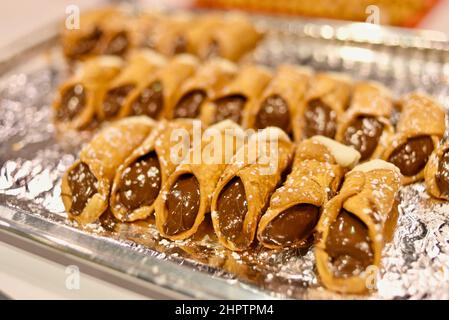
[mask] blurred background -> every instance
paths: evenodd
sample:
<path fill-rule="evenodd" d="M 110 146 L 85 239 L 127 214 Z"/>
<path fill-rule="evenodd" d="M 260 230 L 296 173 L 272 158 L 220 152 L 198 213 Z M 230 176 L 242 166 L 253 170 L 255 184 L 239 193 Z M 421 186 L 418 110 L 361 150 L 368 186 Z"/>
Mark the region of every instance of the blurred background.
<path fill-rule="evenodd" d="M 449 0 L 134 0 L 133 2 L 139 5 L 150 5 L 158 7 L 170 6 L 216 8 L 236 8 L 256 12 L 283 14 L 351 20 L 356 21 L 365 21 L 370 14 L 366 11 L 368 6 L 375 5 L 379 8 L 380 23 L 411 28 L 422 28 L 440 31 L 449 35 Z M 0 1 L 0 47 L 4 46 L 14 40 L 25 36 L 31 31 L 43 27 L 49 23 L 60 19 L 64 16 L 67 5 L 76 4 L 82 9 L 90 8 L 115 1 L 97 0 L 14 0 L 14 1 Z"/>

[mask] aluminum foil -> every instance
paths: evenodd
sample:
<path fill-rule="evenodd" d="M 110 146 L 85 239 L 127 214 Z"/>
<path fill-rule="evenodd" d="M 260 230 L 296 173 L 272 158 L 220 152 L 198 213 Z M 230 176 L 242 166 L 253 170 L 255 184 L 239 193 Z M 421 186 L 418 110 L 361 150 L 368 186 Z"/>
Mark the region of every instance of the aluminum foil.
<path fill-rule="evenodd" d="M 449 299 L 449 203 L 437 201 L 428 197 L 422 182 L 400 189 L 400 214 L 394 240 L 385 247 L 376 290 L 367 296 L 352 296 L 336 294 L 321 287 L 316 274 L 313 250 L 292 249 L 279 251 L 267 250 L 256 245 L 246 252 L 238 253 L 227 250 L 218 245 L 209 220 L 205 223 L 192 240 L 171 242 L 160 237 L 151 220 L 127 224 L 117 222 L 108 214 L 103 216 L 100 223 L 87 226 L 82 232 L 115 239 L 114 245 L 137 251 L 208 274 L 213 278 L 225 279 L 230 286 L 237 282 L 247 285 L 253 292 L 283 298 L 316 298 Z M 93 133 L 57 132 L 52 123 L 51 103 L 57 86 L 66 76 L 66 67 L 61 56 L 60 48 L 56 45 L 28 59 L 26 65 L 16 66 L 0 78 L 0 204 L 15 210 L 21 210 L 38 217 L 66 226 L 74 226 L 66 217 L 60 196 L 61 177 L 66 168 L 74 161 L 79 150 Z M 398 95 L 416 89 L 421 89 L 433 95 L 447 108 L 449 96 L 448 90 L 449 58 L 443 48 L 434 48 L 431 41 L 423 48 L 423 38 L 392 33 L 399 40 L 408 39 L 408 49 L 396 42 L 392 45 L 366 39 L 356 42 L 338 38 L 341 26 L 300 21 L 291 21 L 256 18 L 257 26 L 269 31 L 265 39 L 247 59 L 273 66 L 286 61 L 308 65 L 318 70 L 346 72 L 358 79 L 369 79 L 382 81 Z M 158 269 L 160 284 L 164 284 L 164 271 Z M 419 42 L 411 43 L 412 38 Z"/>

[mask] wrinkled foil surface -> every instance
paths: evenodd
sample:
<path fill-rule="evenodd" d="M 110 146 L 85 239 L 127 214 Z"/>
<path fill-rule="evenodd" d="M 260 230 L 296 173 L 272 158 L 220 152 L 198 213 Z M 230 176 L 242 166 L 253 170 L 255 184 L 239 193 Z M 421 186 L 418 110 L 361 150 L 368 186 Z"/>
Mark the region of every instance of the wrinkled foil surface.
<path fill-rule="evenodd" d="M 93 132 L 57 132 L 52 123 L 51 104 L 58 84 L 67 77 L 66 65 L 61 57 L 60 48 L 56 45 L 30 59 L 20 71 L 14 69 L 0 78 L 0 204 L 66 225 L 74 225 L 66 217 L 60 195 L 60 185 L 63 172 L 75 159 L 82 145 L 92 136 Z M 129 224 L 117 223 L 107 215 L 97 224 L 91 225 L 84 231 L 120 240 L 115 244 L 133 250 L 140 250 L 157 257 L 226 279 L 231 283 L 238 281 L 251 285 L 257 291 L 277 297 L 286 298 L 353 298 L 328 291 L 321 286 L 316 274 L 313 249 L 272 251 L 256 246 L 247 252 L 239 253 L 229 251 L 218 245 L 209 220 L 204 224 L 194 239 L 174 242 L 161 238 L 150 220 Z M 433 95 L 447 108 L 449 95 L 447 53 L 432 50 L 400 49 L 396 47 L 333 40 L 320 36 L 320 27 L 315 25 L 315 37 L 285 27 L 285 23 L 276 29 L 286 29 L 284 33 L 272 31 L 248 59 L 273 66 L 286 61 L 308 65 L 318 70 L 345 71 L 355 78 L 378 80 L 386 84 L 397 95 L 416 89 L 421 89 Z M 422 182 L 400 189 L 400 214 L 394 238 L 384 249 L 376 290 L 369 295 L 354 298 L 412 299 L 432 298 L 449 300 L 449 203 L 437 201 L 428 196 Z M 257 22 L 261 28 L 271 27 L 274 22 L 263 19 Z M 302 27 L 298 23 L 297 30 L 311 30 Z"/>

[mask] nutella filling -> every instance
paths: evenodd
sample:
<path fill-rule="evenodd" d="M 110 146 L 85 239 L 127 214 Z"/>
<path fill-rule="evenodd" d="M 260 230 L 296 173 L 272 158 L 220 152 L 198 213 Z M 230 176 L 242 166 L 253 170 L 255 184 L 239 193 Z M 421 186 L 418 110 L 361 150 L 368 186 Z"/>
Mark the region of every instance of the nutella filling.
<path fill-rule="evenodd" d="M 101 30 L 97 27 L 95 27 L 93 31 L 89 34 L 79 39 L 75 47 L 72 48 L 72 51 L 71 56 L 75 57 L 75 58 L 80 56 L 85 55 L 93 51 L 103 34 Z"/>
<path fill-rule="evenodd" d="M 364 271 L 369 266 L 373 263 L 373 252 L 367 226 L 357 217 L 344 209 L 341 209 L 338 217 L 330 226 L 329 233 L 326 242 L 326 250 L 332 262 L 335 277 L 348 277 L 357 275 Z"/>
<path fill-rule="evenodd" d="M 255 127 L 258 129 L 263 129 L 267 127 L 272 126 L 278 127 L 282 129 L 286 132 L 290 132 L 290 115 L 288 105 L 286 101 L 282 97 L 278 95 L 272 95 L 263 101 L 260 109 L 256 116 L 256 120 Z"/>
<path fill-rule="evenodd" d="M 360 160 L 364 160 L 369 159 L 375 150 L 378 144 L 380 138 L 382 134 L 384 126 L 381 122 L 374 117 L 368 116 L 359 116 L 349 125 L 344 135 L 344 140 L 343 142 L 347 145 L 353 146 L 356 150 L 360 152 L 361 156 Z"/>
<path fill-rule="evenodd" d="M 166 220 L 163 226 L 164 232 L 169 235 L 175 235 L 185 231 L 191 229 L 194 223 L 198 213 L 200 205 L 200 187 L 197 178 L 192 174 L 183 174 L 178 179 L 173 185 L 167 195 L 166 203 L 167 215 Z"/>
<path fill-rule="evenodd" d="M 146 115 L 152 118 L 157 118 L 159 114 L 162 110 L 164 106 L 163 87 L 161 82 L 155 81 L 145 88 L 142 91 L 132 104 L 132 115 Z"/>
<path fill-rule="evenodd" d="M 61 99 L 61 103 L 56 113 L 56 116 L 59 121 L 70 121 L 80 114 L 85 107 L 87 102 L 86 91 L 82 84 L 77 84 L 64 91 Z"/>
<path fill-rule="evenodd" d="M 304 133 L 306 138 L 308 138 L 316 135 L 320 135 L 325 136 L 330 138 L 334 138 L 336 132 L 337 126 L 337 116 L 335 111 L 327 105 L 320 99 L 312 99 L 308 104 L 306 108 L 304 116 L 305 120 L 305 124 Z"/>
<path fill-rule="evenodd" d="M 181 35 L 176 37 L 175 38 L 173 45 L 172 52 L 174 54 L 178 54 L 185 53 L 187 50 L 187 42 L 185 37 Z"/>
<path fill-rule="evenodd" d="M 199 115 L 200 107 L 206 98 L 207 96 L 204 90 L 192 90 L 181 97 L 175 108 L 174 113 L 174 118 L 195 118 Z"/>
<path fill-rule="evenodd" d="M 237 94 L 223 97 L 215 100 L 216 109 L 215 122 L 219 122 L 223 120 L 230 119 L 236 123 L 240 124 L 241 121 L 242 111 L 247 101 L 246 97 L 242 95 Z"/>
<path fill-rule="evenodd" d="M 312 233 L 318 221 L 320 209 L 314 205 L 308 204 L 298 204 L 293 206 L 282 212 L 277 216 L 267 225 L 262 234 L 263 242 L 274 245 L 286 246 L 291 245 L 299 241 L 306 240 Z"/>
<path fill-rule="evenodd" d="M 438 169 L 435 177 L 437 186 L 442 195 L 447 196 L 449 196 L 449 150 L 448 150 L 446 151 L 445 151 L 440 160 L 438 165 Z"/>
<path fill-rule="evenodd" d="M 431 153 L 433 152 L 434 146 L 432 139 L 428 136 L 417 136 L 419 137 L 408 138 L 406 142 L 395 149 L 389 157 L 389 161 L 398 167 L 404 176 L 413 176 L 419 173 L 425 166 Z"/>
<path fill-rule="evenodd" d="M 217 214 L 219 218 L 219 227 L 224 237 L 234 242 L 242 232 L 243 228 L 243 223 L 248 210 L 248 203 L 243 183 L 239 177 L 235 177 L 230 180 L 222 190 L 217 199 Z"/>
<path fill-rule="evenodd" d="M 118 33 L 110 40 L 104 52 L 104 54 L 115 55 L 124 55 L 128 49 L 129 43 L 127 32 L 123 31 Z"/>
<path fill-rule="evenodd" d="M 107 92 L 105 97 L 103 101 L 103 108 L 104 114 L 106 118 L 111 118 L 117 115 L 123 104 L 128 94 L 136 87 L 132 84 L 126 84 L 112 89 Z"/>
<path fill-rule="evenodd" d="M 97 179 L 90 170 L 87 164 L 81 162 L 71 170 L 68 175 L 68 184 L 71 191 L 72 205 L 71 203 L 70 213 L 73 215 L 77 215 L 81 214 L 85 207 L 88 201 L 93 195 L 97 193 Z"/>
<path fill-rule="evenodd" d="M 134 210 L 143 206 L 149 206 L 153 204 L 159 193 L 161 186 L 161 171 L 159 161 L 156 153 L 153 151 L 146 155 L 142 156 L 124 170 L 118 187 L 118 202 L 130 210 Z"/>

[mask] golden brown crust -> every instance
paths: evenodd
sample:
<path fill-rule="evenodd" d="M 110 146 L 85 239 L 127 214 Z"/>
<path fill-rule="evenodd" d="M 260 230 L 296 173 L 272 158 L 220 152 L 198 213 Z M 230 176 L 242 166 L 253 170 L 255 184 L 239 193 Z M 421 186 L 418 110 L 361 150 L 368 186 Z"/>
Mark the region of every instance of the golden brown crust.
<path fill-rule="evenodd" d="M 436 182 L 436 175 L 438 171 L 438 167 L 442 157 L 447 150 L 449 150 L 449 140 L 448 140 L 442 144 L 436 149 L 434 151 L 430 157 L 428 162 L 424 170 L 424 175 L 426 187 L 427 192 L 432 196 L 439 199 L 445 200 L 449 200 L 449 196 L 442 194 Z"/>
<path fill-rule="evenodd" d="M 391 165 L 379 160 L 373 160 L 355 168 L 345 176 L 345 180 L 339 194 L 330 200 L 325 206 L 317 227 L 317 235 L 318 241 L 315 247 L 315 253 L 318 273 L 323 284 L 330 290 L 346 293 L 362 293 L 368 290 L 367 285 L 367 271 L 363 272 L 357 276 L 351 276 L 346 278 L 334 276 L 326 243 L 329 232 L 330 226 L 337 218 L 341 209 L 343 208 L 359 218 L 367 227 L 373 253 L 372 265 L 379 268 L 382 250 L 387 240 L 391 238 L 391 226 L 394 222 L 391 217 L 395 213 L 395 209 L 397 192 L 400 186 L 400 174 L 398 168 L 390 169 Z"/>
<path fill-rule="evenodd" d="M 215 100 L 228 96 L 237 95 L 242 95 L 247 99 L 241 114 L 241 121 L 247 117 L 246 113 L 248 112 L 254 102 L 262 92 L 271 79 L 272 76 L 270 70 L 264 67 L 256 65 L 244 65 L 239 71 L 234 79 L 217 94 Z M 204 105 L 201 115 L 201 120 L 207 125 L 215 123 L 216 109 L 217 108 L 213 100 Z"/>
<path fill-rule="evenodd" d="M 304 137 L 303 131 L 305 126 L 304 117 L 308 102 L 309 102 L 315 99 L 319 99 L 333 110 L 337 116 L 337 121 L 341 118 L 348 106 L 352 90 L 352 80 L 344 75 L 335 73 L 317 73 L 310 81 L 310 85 L 305 98 L 299 106 L 294 121 L 295 125 L 293 128 L 295 129 L 294 136 L 296 141 L 301 141 Z"/>
<path fill-rule="evenodd" d="M 83 85 L 86 92 L 86 104 L 82 111 L 70 121 L 61 121 L 55 116 L 55 122 L 59 130 L 76 129 L 80 129 L 86 127 L 93 119 L 102 95 L 110 81 L 119 73 L 123 63 L 120 58 L 109 56 L 103 56 L 90 59 L 83 63 L 74 75 L 67 81 L 60 86 L 53 104 L 55 115 L 61 107 L 63 94 L 77 84 Z"/>
<path fill-rule="evenodd" d="M 61 189 L 62 199 L 69 218 L 76 220 L 79 224 L 88 224 L 96 221 L 107 208 L 111 183 L 116 171 L 119 166 L 125 159 L 145 138 L 151 131 L 155 124 L 152 120 L 146 117 L 131 117 L 114 123 L 101 131 L 81 150 L 79 158 L 66 172 L 63 177 Z M 97 188 L 98 192 L 89 199 L 83 211 L 78 215 L 71 215 L 72 197 L 72 192 L 69 186 L 68 177 L 71 170 L 77 166 L 81 162 L 86 164 L 97 180 Z"/>
<path fill-rule="evenodd" d="M 195 234 L 204 219 L 206 214 L 210 212 L 211 198 L 210 196 L 213 192 L 220 177 L 227 165 L 230 159 L 235 153 L 240 145 L 242 145 L 245 137 L 244 132 L 240 127 L 228 119 L 210 127 L 204 132 L 201 142 L 202 159 L 199 164 L 193 161 L 195 153 L 197 149 L 191 149 L 188 160 L 179 165 L 164 185 L 158 198 L 155 205 L 156 224 L 161 235 L 172 240 L 180 240 L 188 238 Z M 199 182 L 200 190 L 200 203 L 199 210 L 194 223 L 190 229 L 174 235 L 169 235 L 164 232 L 164 225 L 167 219 L 166 200 L 166 195 L 177 180 L 184 174 L 193 174 Z M 222 147 L 221 151 L 214 149 L 217 145 Z"/>
<path fill-rule="evenodd" d="M 140 83 L 137 89 L 132 92 L 120 112 L 119 117 L 125 117 L 132 114 L 132 104 L 137 99 L 141 92 L 154 82 L 161 82 L 163 93 L 163 108 L 159 113 L 157 119 L 165 118 L 167 110 L 171 109 L 176 97 L 177 91 L 184 81 L 192 75 L 198 66 L 199 61 L 193 56 L 185 54 L 177 56 L 171 60 L 164 66 L 146 80 Z"/>
<path fill-rule="evenodd" d="M 344 138 L 344 135 L 350 124 L 359 116 L 369 116 L 374 117 L 381 122 L 384 126 L 383 132 L 379 139 L 379 143 L 369 159 L 373 159 L 381 157 L 387 146 L 388 141 L 390 140 L 394 133 L 394 129 L 389 119 L 391 117 L 393 110 L 393 102 L 391 93 L 384 86 L 379 83 L 373 82 L 360 82 L 354 86 L 354 88 L 350 107 L 342 117 L 336 135 L 336 140 L 342 142 Z"/>
<path fill-rule="evenodd" d="M 421 136 L 430 136 L 434 145 L 434 149 L 438 148 L 439 142 L 445 131 L 445 115 L 444 111 L 440 105 L 430 97 L 420 93 L 416 92 L 404 96 L 401 100 L 402 112 L 396 128 L 396 134 L 391 137 L 381 159 L 388 160 L 395 149 L 405 143 L 409 138 Z M 420 172 L 413 176 L 403 176 L 402 183 L 405 185 L 424 179 L 424 167 Z"/>
<path fill-rule="evenodd" d="M 226 168 L 221 176 L 213 195 L 211 204 L 212 220 L 215 232 L 221 244 L 230 250 L 239 251 L 244 250 L 250 246 L 254 239 L 256 234 L 257 225 L 264 209 L 268 204 L 271 194 L 280 183 L 281 177 L 284 172 L 290 164 L 294 147 L 290 140 L 281 129 L 270 127 L 252 136 L 246 144 L 242 147 L 238 151 L 231 162 Z M 220 227 L 220 217 L 217 211 L 217 201 L 221 192 L 228 182 L 235 177 L 239 177 L 243 183 L 248 203 L 248 209 L 243 222 L 243 228 L 240 235 L 233 239 L 226 238 L 222 233 Z M 269 162 L 264 159 L 266 154 L 256 147 L 259 144 L 264 144 L 270 154 Z M 274 138 L 277 142 L 273 144 Z"/>
<path fill-rule="evenodd" d="M 177 91 L 175 95 L 174 102 L 166 112 L 166 116 L 168 119 L 172 119 L 176 105 L 183 96 L 189 92 L 195 90 L 203 90 L 206 94 L 206 100 L 213 100 L 218 94 L 235 76 L 238 70 L 236 65 L 224 59 L 216 58 L 217 59 L 212 59 L 199 66 L 194 75 L 185 81 Z M 202 108 L 200 108 L 200 119 L 201 117 Z"/>
<path fill-rule="evenodd" d="M 99 98 L 99 102 L 97 106 L 97 114 L 99 120 L 105 120 L 106 117 L 103 106 L 104 99 L 108 91 L 121 86 L 129 85 L 133 85 L 134 87 L 125 99 L 121 108 L 128 108 L 131 101 L 130 97 L 134 96 L 140 85 L 148 80 L 151 74 L 166 64 L 166 61 L 164 57 L 153 51 L 148 49 L 143 49 L 132 52 L 127 64 L 118 75 L 108 85 L 106 90 L 104 90 Z M 122 112 L 119 110 L 116 116 L 107 120 L 116 120 Z"/>
<path fill-rule="evenodd" d="M 299 103 L 304 99 L 305 93 L 308 87 L 308 83 L 312 74 L 311 69 L 295 65 L 283 64 L 278 67 L 276 73 L 257 101 L 253 104 L 243 120 L 243 126 L 247 128 L 254 128 L 257 114 L 261 107 L 263 102 L 269 97 L 274 95 L 278 95 L 286 101 L 289 109 L 290 117 L 293 121 L 295 118 Z M 297 131 L 292 129 L 295 124 L 292 120 L 288 131 Z"/>
<path fill-rule="evenodd" d="M 188 119 L 179 119 L 168 122 L 162 119 L 153 131 L 120 165 L 115 174 L 113 182 L 110 200 L 111 211 L 115 217 L 121 221 L 134 221 L 144 219 L 150 216 L 154 211 L 154 203 L 149 206 L 143 206 L 130 212 L 125 207 L 120 204 L 117 196 L 123 173 L 127 168 L 139 158 L 154 151 L 158 158 L 160 167 L 161 179 L 161 187 L 165 184 L 168 178 L 173 172 L 178 165 L 171 160 L 171 151 L 174 146 L 180 142 L 176 139 L 173 139 L 172 134 L 175 130 L 182 130 L 182 134 L 187 134 L 189 141 L 192 139 L 194 122 Z"/>

